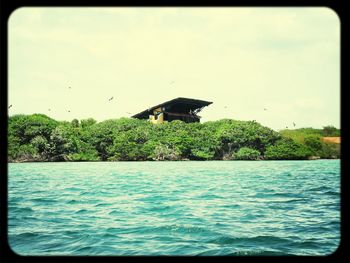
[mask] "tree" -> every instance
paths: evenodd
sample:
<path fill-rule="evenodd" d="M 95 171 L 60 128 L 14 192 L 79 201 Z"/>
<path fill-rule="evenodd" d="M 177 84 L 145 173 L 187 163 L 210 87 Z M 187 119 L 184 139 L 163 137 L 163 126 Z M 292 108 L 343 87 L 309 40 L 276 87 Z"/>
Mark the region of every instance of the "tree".
<path fill-rule="evenodd" d="M 31 140 L 37 136 L 41 136 L 48 140 L 52 131 L 58 126 L 59 122 L 56 121 L 43 114 L 34 114 L 32 115 L 16 115 L 9 118 L 8 129 L 9 136 L 11 135 L 17 137 L 20 141 L 21 144 L 28 144 Z"/>
<path fill-rule="evenodd" d="M 268 147 L 264 155 L 265 159 L 276 160 L 295 160 L 308 159 L 312 154 L 308 148 L 304 145 L 293 141 L 292 139 L 287 138 L 283 138 L 280 140 L 274 145 Z"/>
<path fill-rule="evenodd" d="M 217 130 L 216 135 L 221 142 L 222 156 L 232 156 L 232 152 L 237 152 L 240 148 L 245 147 L 253 148 L 257 150 L 261 153 L 263 153 L 267 147 L 274 144 L 277 140 L 281 138 L 281 135 L 269 128 L 265 127 L 254 121 L 244 121 L 226 120 L 222 120 L 217 122 L 219 123 Z"/>
<path fill-rule="evenodd" d="M 254 121 L 242 121 L 227 119 L 202 123 L 186 123 L 178 120 L 166 123 L 155 125 L 145 120 L 125 118 L 107 120 L 99 123 L 91 118 L 83 120 L 74 119 L 70 122 L 54 120 L 42 114 L 34 114 L 32 115 L 16 115 L 9 118 L 8 125 L 8 153 L 9 161 L 28 160 L 66 161 L 149 160 L 179 160 L 183 159 L 198 160 L 246 159 L 253 160 L 262 158 L 271 159 L 305 159 L 312 155 L 316 155 L 325 158 L 337 158 L 341 155 L 339 145 L 324 144 L 320 139 L 323 135 L 321 129 L 305 128 L 279 133 Z"/>
<path fill-rule="evenodd" d="M 320 157 L 326 159 L 335 159 L 340 158 L 340 145 L 338 145 L 331 143 L 323 143 L 322 145 L 322 149 L 320 152 Z"/>
<path fill-rule="evenodd" d="M 304 140 L 304 144 L 309 148 L 313 155 L 315 155 L 319 156 L 321 151 L 322 151 L 323 145 L 323 144 L 321 141 L 321 137 L 317 135 L 307 135 L 309 136 L 305 136 Z"/>
<path fill-rule="evenodd" d="M 340 131 L 336 128 L 333 126 L 329 126 L 331 125 L 323 127 L 323 136 L 327 137 L 340 136 Z"/>
<path fill-rule="evenodd" d="M 238 151 L 233 154 L 233 158 L 237 160 L 258 160 L 260 157 L 261 159 L 260 153 L 258 150 L 247 147 L 243 147 L 238 150 Z"/>
<path fill-rule="evenodd" d="M 47 155 L 49 148 L 49 144 L 46 138 L 42 136 L 38 135 L 40 136 L 37 136 L 31 140 L 31 144 L 36 150 L 39 154 L 41 158 L 45 160 L 49 157 Z"/>
<path fill-rule="evenodd" d="M 25 144 L 19 147 L 17 156 L 17 160 L 22 161 L 33 161 L 38 160 L 39 156 L 38 155 L 37 149 L 31 145 Z"/>
<path fill-rule="evenodd" d="M 97 121 L 92 118 L 87 118 L 89 119 L 84 119 L 80 121 L 80 124 L 83 129 L 89 128 L 93 125 L 97 123 Z"/>
<path fill-rule="evenodd" d="M 71 122 L 72 127 L 77 128 L 79 127 L 79 120 L 75 119 L 74 118 Z"/>
<path fill-rule="evenodd" d="M 174 161 L 175 160 L 179 160 L 180 158 L 180 152 L 179 150 L 175 148 L 170 148 L 168 145 L 160 144 L 155 148 L 153 155 L 153 159 L 159 161 L 170 160 Z"/>

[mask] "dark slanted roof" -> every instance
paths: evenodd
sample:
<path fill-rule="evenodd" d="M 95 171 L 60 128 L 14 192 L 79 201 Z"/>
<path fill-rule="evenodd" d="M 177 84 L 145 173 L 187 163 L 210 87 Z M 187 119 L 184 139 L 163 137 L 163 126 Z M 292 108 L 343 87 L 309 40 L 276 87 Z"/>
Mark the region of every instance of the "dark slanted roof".
<path fill-rule="evenodd" d="M 188 113 L 209 105 L 213 103 L 211 102 L 210 102 L 202 100 L 194 99 L 180 97 L 163 103 L 152 107 L 139 113 L 132 116 L 134 118 L 138 118 L 143 119 L 148 118 L 150 114 L 153 114 L 153 110 L 158 108 L 160 107 L 164 108 L 162 111 L 172 112 L 177 113 Z"/>

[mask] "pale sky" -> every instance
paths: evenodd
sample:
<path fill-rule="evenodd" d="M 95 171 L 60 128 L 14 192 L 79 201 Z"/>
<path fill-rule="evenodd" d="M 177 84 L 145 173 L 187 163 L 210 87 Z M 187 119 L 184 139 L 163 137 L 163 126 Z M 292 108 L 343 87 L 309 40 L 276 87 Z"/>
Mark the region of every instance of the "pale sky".
<path fill-rule="evenodd" d="M 9 35 L 9 106 L 9 115 L 42 113 L 58 120 L 84 119 L 91 117 L 99 121 L 130 116 L 157 104 L 179 97 L 185 97 L 206 100 L 214 102 L 200 113 L 202 122 L 227 118 L 242 120 L 255 120 L 264 125 L 277 130 L 297 124 L 295 128 L 308 127 L 321 128 L 329 124 L 340 128 L 340 22 L 336 12 L 327 8 L 164 8 L 21 8 L 12 13 L 8 23 Z"/>

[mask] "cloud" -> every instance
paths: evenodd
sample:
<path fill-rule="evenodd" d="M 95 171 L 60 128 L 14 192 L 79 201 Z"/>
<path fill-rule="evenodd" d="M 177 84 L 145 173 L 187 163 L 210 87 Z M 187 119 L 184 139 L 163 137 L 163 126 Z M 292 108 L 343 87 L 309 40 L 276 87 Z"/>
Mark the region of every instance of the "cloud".
<path fill-rule="evenodd" d="M 299 118 L 302 125 L 305 114 L 314 119 L 316 110 L 325 116 L 327 111 L 333 113 L 334 126 L 338 124 L 340 96 L 339 92 L 340 30 L 339 20 L 332 10 L 325 8 L 21 8 L 11 15 L 9 23 L 9 61 L 10 101 L 17 104 L 39 92 L 51 103 L 50 95 L 52 91 L 62 110 L 69 103 L 76 106 L 76 117 L 89 115 L 99 119 L 115 118 L 122 115 L 126 108 L 130 111 L 137 111 L 154 104 L 180 96 L 205 99 L 215 102 L 203 111 L 203 121 L 212 120 L 229 116 L 261 120 L 276 128 L 284 125 L 286 115 L 293 112 L 295 118 Z M 41 109 L 40 103 L 46 107 L 48 103 L 44 102 L 28 103 L 20 109 L 25 113 Z M 112 93 L 121 99 L 112 108 L 104 103 L 104 97 Z M 69 98 L 64 91 L 67 83 L 74 85 L 76 94 Z M 275 113 L 264 114 L 259 111 L 265 105 L 275 109 Z M 226 112 L 221 105 L 228 105 L 232 111 Z M 321 126 L 322 119 L 312 122 Z M 174 80 L 176 84 L 169 88 L 169 82 Z M 69 118 L 65 113 L 56 117 Z"/>

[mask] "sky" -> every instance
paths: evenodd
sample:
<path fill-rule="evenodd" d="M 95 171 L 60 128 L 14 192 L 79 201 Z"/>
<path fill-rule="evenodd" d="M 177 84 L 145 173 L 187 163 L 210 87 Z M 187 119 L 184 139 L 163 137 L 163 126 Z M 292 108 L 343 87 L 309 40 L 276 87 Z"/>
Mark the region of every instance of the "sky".
<path fill-rule="evenodd" d="M 310 127 L 319 128 L 330 125 L 340 128 L 340 22 L 336 13 L 327 7 L 307 8 L 239 8 L 235 7 L 189 8 L 125 8 L 44 8 L 24 7 L 13 11 L 8 22 L 9 39 L 8 66 L 8 85 L 9 115 L 41 113 L 58 120 L 65 120 L 93 118 L 99 121 L 131 116 L 150 107 L 178 97 L 201 99 L 214 102 L 200 112 L 201 122 L 227 118 L 239 120 L 255 120 L 265 126 L 275 129 Z"/>

